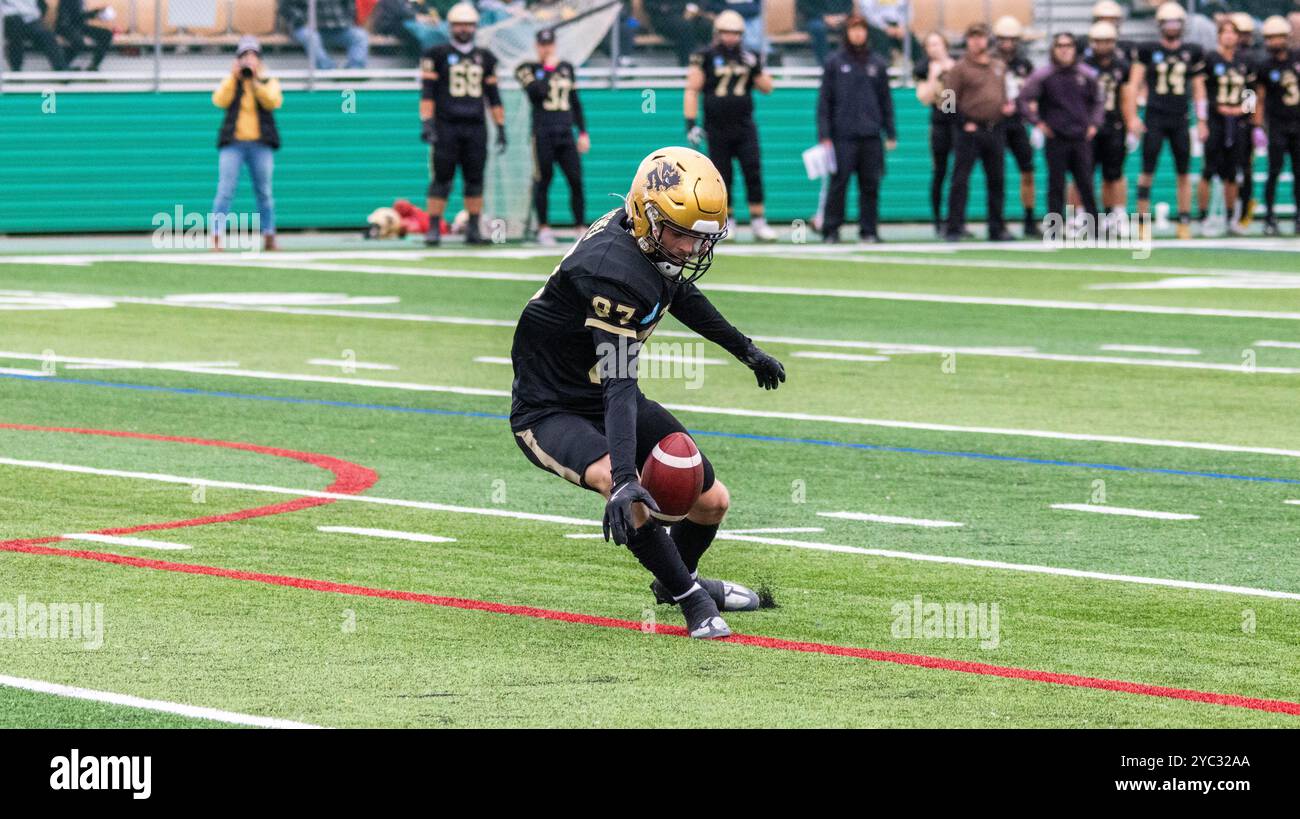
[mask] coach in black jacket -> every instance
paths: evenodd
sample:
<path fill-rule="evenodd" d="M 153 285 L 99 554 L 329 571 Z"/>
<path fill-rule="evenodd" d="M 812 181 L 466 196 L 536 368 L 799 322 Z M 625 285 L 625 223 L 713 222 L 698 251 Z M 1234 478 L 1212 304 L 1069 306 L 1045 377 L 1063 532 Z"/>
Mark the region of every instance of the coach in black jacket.
<path fill-rule="evenodd" d="M 880 242 L 877 232 L 879 188 L 884 172 L 884 149 L 893 150 L 897 143 L 887 61 L 869 51 L 868 28 L 865 18 L 854 14 L 847 22 L 845 28 L 846 45 L 826 60 L 818 104 L 818 136 L 821 143 L 834 149 L 837 169 L 831 180 L 822 221 L 823 241 L 839 242 L 839 229 L 844 220 L 846 194 L 850 175 L 856 172 L 859 186 L 859 237 L 861 241 Z"/>

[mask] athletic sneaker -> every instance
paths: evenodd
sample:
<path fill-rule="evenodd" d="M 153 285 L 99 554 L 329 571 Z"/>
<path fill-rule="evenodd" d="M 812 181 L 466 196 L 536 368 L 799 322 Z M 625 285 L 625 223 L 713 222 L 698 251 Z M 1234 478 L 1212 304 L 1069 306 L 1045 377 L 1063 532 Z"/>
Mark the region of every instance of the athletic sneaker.
<path fill-rule="evenodd" d="M 759 597 L 755 592 L 743 586 L 727 581 L 701 577 L 697 577 L 696 582 L 709 593 L 720 611 L 752 611 L 759 608 Z M 676 604 L 672 597 L 662 585 L 656 580 L 650 585 L 658 604 Z"/>
<path fill-rule="evenodd" d="M 778 240 L 778 236 L 776 232 L 767 222 L 765 218 L 759 217 L 751 219 L 750 226 L 752 235 L 756 241 L 765 242 L 774 242 Z"/>
<path fill-rule="evenodd" d="M 716 639 L 729 637 L 731 632 L 727 624 L 719 614 L 717 605 L 708 592 L 702 586 L 683 598 L 680 603 L 687 625 L 687 629 L 690 637 L 700 639 Z"/>
<path fill-rule="evenodd" d="M 557 245 L 557 240 L 554 232 L 549 226 L 539 229 L 537 236 L 537 240 L 538 244 L 548 247 L 552 247 Z"/>
<path fill-rule="evenodd" d="M 1280 235 L 1280 230 L 1277 221 L 1271 218 L 1265 221 L 1263 233 L 1266 236 L 1272 237 Z"/>
<path fill-rule="evenodd" d="M 473 245 L 483 245 L 490 244 L 491 241 L 481 235 L 479 219 L 476 215 L 470 215 L 466 223 L 465 238 L 466 244 Z"/>
<path fill-rule="evenodd" d="M 440 219 L 431 217 L 429 227 L 424 237 L 424 245 L 432 247 L 440 245 L 441 238 L 440 227 Z"/>

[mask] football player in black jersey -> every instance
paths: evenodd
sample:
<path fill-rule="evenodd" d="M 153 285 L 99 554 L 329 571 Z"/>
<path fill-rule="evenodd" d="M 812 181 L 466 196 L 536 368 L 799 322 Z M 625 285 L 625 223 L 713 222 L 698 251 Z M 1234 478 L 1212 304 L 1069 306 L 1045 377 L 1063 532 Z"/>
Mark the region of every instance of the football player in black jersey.
<path fill-rule="evenodd" d="M 421 66 L 422 88 L 420 107 L 423 140 L 431 145 L 431 170 L 427 206 L 430 222 L 424 244 L 432 246 L 440 243 L 440 225 L 457 168 L 461 168 L 465 209 L 469 217 L 466 226 L 466 243 L 487 244 L 479 223 L 483 205 L 484 172 L 487 158 L 485 104 L 497 126 L 497 149 L 504 152 L 506 145 L 503 109 L 495 72 L 497 59 L 491 52 L 474 45 L 479 15 L 471 3 L 461 1 L 448 11 L 447 18 L 451 34 L 451 42 L 433 47 L 423 55 Z"/>
<path fill-rule="evenodd" d="M 1273 16 L 1264 21 L 1261 30 L 1268 57 L 1257 66 L 1257 102 L 1255 124 L 1266 126 L 1268 150 L 1268 176 L 1265 188 L 1266 221 L 1265 235 L 1278 236 L 1275 208 L 1278 182 L 1289 155 L 1293 177 L 1300 178 L 1300 52 L 1287 46 L 1293 28 L 1285 17 Z M 1292 181 L 1295 200 L 1295 231 L 1300 235 L 1300 183 Z"/>
<path fill-rule="evenodd" d="M 773 80 L 763 69 L 761 56 L 743 47 L 741 41 L 746 27 L 740 13 L 728 10 L 718 14 L 714 21 L 714 41 L 710 46 L 690 55 L 683 106 L 688 140 L 696 149 L 707 139 L 708 156 L 721 173 L 728 192 L 729 229 L 734 231 L 734 210 L 730 201 L 733 159 L 739 162 L 744 180 L 753 238 L 762 241 L 775 241 L 777 236 L 764 217 L 764 195 L 758 134 L 753 115 L 753 89 L 765 94 L 772 92 Z M 700 95 L 703 95 L 704 127 L 697 125 Z"/>
<path fill-rule="evenodd" d="M 543 245 L 552 246 L 557 242 L 549 224 L 548 199 L 555 164 L 559 165 L 569 185 L 571 212 L 579 233 L 585 230 L 585 202 L 583 193 L 580 155 L 590 150 L 590 142 L 576 85 L 576 72 L 571 63 L 556 59 L 555 35 L 552 29 L 541 29 L 536 36 L 538 62 L 523 62 L 516 68 L 516 77 L 529 99 L 532 107 L 532 131 L 534 162 L 533 206 L 538 222 L 537 240 Z M 575 126 L 578 133 L 576 141 L 574 135 Z"/>
<path fill-rule="evenodd" d="M 1089 31 L 1088 46 L 1084 52 L 1084 62 L 1097 73 L 1099 86 L 1104 100 L 1105 118 L 1092 143 L 1094 160 L 1102 175 L 1102 207 L 1115 225 L 1122 223 L 1127 202 L 1127 184 L 1124 172 L 1124 166 L 1127 153 L 1127 132 L 1123 113 L 1129 106 L 1127 96 L 1133 92 L 1129 84 L 1131 65 L 1117 47 L 1118 33 L 1113 24 L 1107 21 L 1093 23 Z"/>
<path fill-rule="evenodd" d="M 1249 155 L 1252 150 L 1250 113 L 1246 111 L 1248 95 L 1253 95 L 1254 70 L 1237 51 L 1238 31 L 1232 17 L 1224 17 L 1217 23 L 1218 47 L 1205 57 L 1206 121 L 1203 167 L 1198 192 L 1198 200 L 1202 223 L 1207 215 L 1211 180 L 1217 176 L 1223 185 L 1224 206 L 1230 232 L 1237 236 L 1245 232 L 1237 220 L 1241 205 L 1238 198 Z"/>
<path fill-rule="evenodd" d="M 1200 46 L 1182 41 L 1186 13 L 1180 5 L 1171 1 L 1161 4 L 1156 13 L 1161 36 L 1159 41 L 1139 45 L 1131 76 L 1134 92 L 1126 118 L 1130 132 L 1143 135 L 1141 174 L 1138 181 L 1137 199 L 1143 237 L 1150 239 L 1150 199 L 1153 177 L 1163 144 L 1169 141 L 1177 175 L 1178 239 L 1190 238 L 1191 203 L 1189 104 L 1194 98 L 1199 103 L 1204 101 L 1204 55 Z M 1143 95 L 1146 100 L 1145 122 L 1137 117 L 1136 100 Z M 1206 125 L 1202 120 L 1197 127 L 1203 131 Z"/>
<path fill-rule="evenodd" d="M 698 576 L 698 561 L 715 536 L 730 503 L 729 493 L 704 457 L 703 492 L 686 517 L 666 528 L 660 524 L 654 499 L 639 483 L 638 468 L 665 435 L 686 430 L 665 408 L 643 395 L 637 383 L 637 358 L 642 344 L 668 311 L 693 331 L 727 350 L 755 372 L 759 386 L 772 390 L 785 380 L 784 367 L 724 319 L 693 282 L 710 266 L 715 244 L 726 235 L 726 192 L 719 174 L 705 155 L 685 147 L 666 147 L 642 160 L 623 206 L 600 217 L 566 255 L 522 311 L 511 348 L 514 373 L 510 424 L 517 444 L 531 463 L 605 497 L 604 536 L 625 545 L 655 578 L 652 588 L 659 603 L 680 603 L 691 637 L 714 638 L 731 634 L 719 611 L 756 609 L 758 597 L 743 586 Z"/>
<path fill-rule="evenodd" d="M 1012 155 L 1020 172 L 1020 197 L 1024 212 L 1024 238 L 1036 238 L 1042 236 L 1034 212 L 1035 204 L 1034 151 L 1033 144 L 1022 115 L 1016 110 L 1004 120 L 1007 149 Z M 1023 36 L 1023 26 L 1015 17 L 1008 15 L 1000 18 L 994 23 L 993 32 L 996 39 L 995 56 L 1006 64 L 1007 97 L 1009 101 L 1015 101 L 1024 82 L 1033 72 L 1033 64 L 1020 52 Z"/>
<path fill-rule="evenodd" d="M 1252 138 L 1241 146 L 1244 165 L 1239 193 L 1239 200 L 1242 204 L 1239 226 L 1244 229 L 1252 222 L 1257 206 L 1255 194 L 1253 168 L 1255 156 L 1256 138 L 1261 149 L 1266 143 L 1262 128 L 1257 134 L 1252 126 Z M 1238 40 L 1236 54 L 1243 59 L 1253 71 L 1266 59 L 1266 55 L 1255 34 L 1255 20 L 1248 12 L 1235 12 L 1230 16 L 1238 31 Z M 1248 110 L 1247 118 L 1252 120 L 1255 106 L 1254 92 L 1253 88 L 1248 91 L 1245 106 Z"/>

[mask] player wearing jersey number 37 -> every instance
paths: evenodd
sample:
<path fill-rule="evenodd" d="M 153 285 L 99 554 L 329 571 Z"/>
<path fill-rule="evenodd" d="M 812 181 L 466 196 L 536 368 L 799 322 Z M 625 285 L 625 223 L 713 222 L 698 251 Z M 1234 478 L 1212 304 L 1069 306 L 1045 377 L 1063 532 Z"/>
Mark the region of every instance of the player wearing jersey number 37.
<path fill-rule="evenodd" d="M 641 345 L 668 311 L 690 329 L 727 350 L 755 373 L 759 386 L 772 390 L 785 380 L 784 367 L 729 323 L 694 284 L 711 264 L 714 247 L 727 233 L 727 194 L 719 172 L 706 156 L 687 147 L 667 147 L 647 155 L 637 170 L 624 205 L 596 220 L 522 311 L 514 338 L 511 425 L 518 446 L 533 464 L 605 497 L 604 528 L 606 537 L 625 545 L 655 579 L 652 585 L 657 601 L 681 605 L 691 637 L 727 637 L 731 632 L 718 611 L 757 609 L 759 597 L 743 586 L 699 576 L 697 568 L 729 507 L 731 496 L 703 455 L 702 493 L 683 519 L 666 528 L 649 513 L 660 509 L 641 482 L 638 468 L 666 436 L 686 430 L 670 412 L 644 395 L 638 386 L 636 361 Z"/>

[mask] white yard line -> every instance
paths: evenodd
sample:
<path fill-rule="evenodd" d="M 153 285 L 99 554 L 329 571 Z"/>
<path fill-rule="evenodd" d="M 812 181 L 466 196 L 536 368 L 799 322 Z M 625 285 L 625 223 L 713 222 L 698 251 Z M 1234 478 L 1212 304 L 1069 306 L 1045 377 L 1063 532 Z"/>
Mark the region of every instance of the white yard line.
<path fill-rule="evenodd" d="M 112 545 L 145 548 L 166 551 L 183 551 L 192 549 L 190 545 L 131 537 L 106 535 L 93 533 L 73 533 L 61 535 L 62 539 L 100 543 L 108 545 Z"/>
<path fill-rule="evenodd" d="M 239 361 L 198 361 L 194 362 L 157 362 L 158 365 L 172 368 L 177 367 L 182 367 L 194 369 L 205 369 L 217 367 L 225 368 L 238 367 Z M 73 363 L 65 365 L 67 370 L 115 370 L 140 369 L 140 367 L 121 364 L 106 364 Z"/>
<path fill-rule="evenodd" d="M 343 369 L 350 368 L 362 370 L 381 371 L 399 371 L 397 366 L 378 363 L 352 361 L 344 359 L 339 360 L 319 358 L 307 359 L 306 364 L 322 366 L 338 367 Z"/>
<path fill-rule="evenodd" d="M 13 375 L 29 377 L 45 377 L 52 374 L 42 370 L 37 370 L 18 368 L 8 368 L 0 367 L 0 375 Z"/>
<path fill-rule="evenodd" d="M 476 356 L 473 360 L 478 363 L 483 363 L 487 364 L 511 366 L 514 363 L 510 357 L 498 356 Z"/>
<path fill-rule="evenodd" d="M 916 353 L 959 354 L 1047 361 L 1206 370 L 1244 374 L 1270 374 L 1291 375 L 1300 374 L 1300 367 L 1244 367 L 1239 363 L 1196 362 L 1181 360 L 1042 353 L 1031 347 L 968 347 L 778 336 L 754 335 L 753 339 L 758 342 L 797 345 L 858 348 L 874 350 L 879 354 L 896 355 L 909 352 Z M 123 298 L 122 302 L 161 306 L 320 316 L 511 328 L 516 325 L 514 321 L 448 316 L 309 308 L 251 306 L 208 303 L 178 303 L 155 299 Z M 795 356 L 852 361 L 870 361 L 874 359 L 796 351 Z M 657 332 L 658 337 L 700 339 L 696 333 L 662 330 Z M 708 359 L 704 364 L 719 363 L 720 359 Z M 500 363 L 495 360 L 481 363 Z"/>
<path fill-rule="evenodd" d="M 931 528 L 939 528 L 962 527 L 964 523 L 942 520 L 924 519 L 880 514 L 840 511 L 838 512 L 817 512 L 819 516 L 838 519 L 899 525 L 906 525 Z"/>
<path fill-rule="evenodd" d="M 891 360 L 888 356 L 879 355 L 844 353 L 821 351 L 795 350 L 791 353 L 791 357 L 858 362 L 886 362 Z"/>
<path fill-rule="evenodd" d="M 341 526 L 317 526 L 319 532 L 351 534 L 379 538 L 400 540 L 425 543 L 451 543 L 456 542 L 455 538 L 403 531 L 372 528 Z"/>
<path fill-rule="evenodd" d="M 735 417 L 762 418 L 862 426 L 1005 436 L 1018 436 L 1062 440 L 1124 444 L 1197 450 L 1300 457 L 1300 450 L 1145 438 L 1127 436 L 1061 432 L 1041 430 L 958 425 L 782 411 L 769 411 L 687 404 L 666 404 L 669 410 Z M 276 380 L 317 382 L 424 392 L 441 392 L 494 397 L 510 397 L 509 391 L 482 388 L 415 384 L 404 382 L 225 369 L 184 369 L 142 362 L 128 362 L 147 369 L 160 369 Z M 0 351 L 0 359 L 46 360 L 46 355 Z M 87 358 L 71 356 L 55 356 L 53 360 L 83 363 L 107 361 L 122 363 L 118 360 Z"/>
<path fill-rule="evenodd" d="M 187 717 L 253 727 L 280 729 L 318 729 L 320 726 L 280 719 L 250 715 L 210 708 L 156 700 L 145 699 L 129 695 L 106 692 L 4 675 L 0 675 L 0 686 L 19 689 L 62 697 L 102 703 Z"/>
<path fill-rule="evenodd" d="M 1012 571 L 1146 585 L 1219 592 L 1277 599 L 1300 600 L 1300 593 L 1286 592 L 1230 585 L 1109 573 L 1038 565 L 1009 563 L 998 561 L 884 550 L 747 535 L 731 535 L 727 539 L 816 550 L 867 555 L 880 557 Z"/>
<path fill-rule="evenodd" d="M 1165 520 L 1199 520 L 1199 516 L 1194 514 L 1176 513 L 1129 508 L 1095 504 L 1060 503 L 1050 505 L 1052 509 L 1093 513 L 1106 515 L 1138 517 Z"/>
<path fill-rule="evenodd" d="M 1193 356 L 1202 354 L 1200 349 L 1180 347 L 1169 347 L 1146 345 L 1120 344 L 1103 344 L 1098 348 L 1104 351 L 1116 352 L 1145 353 L 1169 355 L 1180 355 Z"/>
<path fill-rule="evenodd" d="M 819 533 L 824 532 L 824 527 L 768 527 L 764 528 L 721 530 L 715 536 L 720 539 L 728 539 L 737 535 L 780 534 L 811 533 Z M 604 539 L 603 533 L 585 533 L 568 533 L 563 536 L 569 539 Z"/>
<path fill-rule="evenodd" d="M 600 522 L 563 516 L 485 508 L 480 508 L 362 495 L 354 495 L 298 488 L 292 488 L 153 473 L 149 473 L 0 457 L 0 467 L 4 465 L 100 476 L 144 480 L 158 482 L 250 491 L 420 509 L 430 511 L 469 514 L 583 526 L 600 524 Z"/>
<path fill-rule="evenodd" d="M 732 532 L 720 532 L 718 537 L 728 540 L 945 564 L 1161 586 L 1221 592 L 1262 597 L 1300 600 L 1300 593 L 1189 581 L 1133 576 L 1064 568 L 886 550 L 795 540 Z M 193 486 L 197 485 L 402 507 L 444 512 L 563 524 L 569 526 L 600 526 L 600 521 L 561 516 L 385 498 L 365 495 L 354 495 L 179 476 L 94 468 L 74 465 L 0 458 L 0 464 L 78 473 L 140 479 Z"/>
<path fill-rule="evenodd" d="M 1256 347 L 1277 348 L 1284 349 L 1295 349 L 1300 350 L 1300 342 L 1296 342 L 1269 340 L 1257 340 L 1249 346 Z"/>

